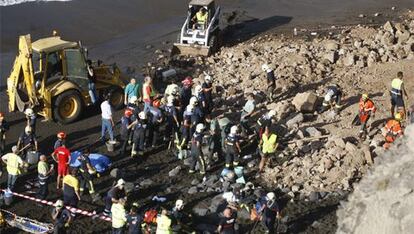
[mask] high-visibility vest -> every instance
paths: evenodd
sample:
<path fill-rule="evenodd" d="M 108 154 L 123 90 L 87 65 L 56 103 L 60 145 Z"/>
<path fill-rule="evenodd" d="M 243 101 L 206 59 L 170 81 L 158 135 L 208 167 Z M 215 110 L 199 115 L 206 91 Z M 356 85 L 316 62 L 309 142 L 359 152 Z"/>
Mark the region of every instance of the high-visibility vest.
<path fill-rule="evenodd" d="M 156 234 L 172 234 L 171 225 L 172 221 L 171 220 L 168 216 L 164 215 L 161 215 L 157 217 L 157 225 Z"/>
<path fill-rule="evenodd" d="M 147 90 L 149 86 L 151 91 L 152 91 L 152 87 L 148 84 L 144 83 L 142 92 L 143 96 L 143 100 L 150 101 L 151 99 L 151 92 L 148 92 Z"/>
<path fill-rule="evenodd" d="M 112 227 L 115 228 L 121 228 L 125 226 L 127 220 L 126 216 L 126 212 L 124 206 L 120 204 L 116 203 L 114 204 L 113 204 L 111 208 L 112 218 Z"/>
<path fill-rule="evenodd" d="M 264 133 L 262 136 L 263 145 L 262 150 L 263 153 L 274 153 L 276 149 L 275 148 L 276 144 L 277 136 L 276 134 L 270 134 L 270 136 L 266 136 Z"/>
<path fill-rule="evenodd" d="M 391 93 L 395 94 L 396 95 L 401 95 L 401 89 L 403 82 L 401 79 L 397 78 L 393 79 L 393 80 L 391 84 Z"/>
<path fill-rule="evenodd" d="M 197 23 L 200 24 L 205 24 L 208 18 L 208 13 L 204 13 L 204 15 L 202 12 L 198 12 L 196 13 Z"/>
<path fill-rule="evenodd" d="M 11 175 L 19 175 L 20 173 L 19 165 L 19 161 L 21 160 L 19 156 L 13 153 L 9 153 L 7 157 L 7 172 Z"/>

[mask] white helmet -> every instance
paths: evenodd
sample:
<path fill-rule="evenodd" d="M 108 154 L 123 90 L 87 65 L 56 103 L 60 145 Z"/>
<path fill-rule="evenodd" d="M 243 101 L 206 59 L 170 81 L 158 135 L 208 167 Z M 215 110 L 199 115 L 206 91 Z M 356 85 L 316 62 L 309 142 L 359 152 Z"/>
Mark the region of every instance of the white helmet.
<path fill-rule="evenodd" d="M 194 96 L 190 98 L 190 100 L 189 105 L 194 106 L 198 105 L 198 98 Z"/>
<path fill-rule="evenodd" d="M 188 112 L 192 112 L 194 108 L 194 106 L 190 105 L 189 104 L 186 108 L 187 113 Z"/>
<path fill-rule="evenodd" d="M 270 68 L 268 64 L 263 64 L 262 66 L 262 70 L 265 71 L 269 70 Z"/>
<path fill-rule="evenodd" d="M 200 123 L 196 125 L 196 132 L 200 133 L 204 131 L 205 127 L 204 124 Z"/>
<path fill-rule="evenodd" d="M 212 81 L 212 77 L 210 75 L 206 74 L 205 79 L 206 82 L 211 82 Z"/>
<path fill-rule="evenodd" d="M 129 98 L 129 103 L 134 104 L 132 103 L 136 103 L 138 99 L 137 96 L 133 96 Z"/>
<path fill-rule="evenodd" d="M 331 90 L 329 90 L 325 96 L 324 99 L 326 102 L 330 102 L 334 94 L 335 93 Z"/>
<path fill-rule="evenodd" d="M 147 117 L 145 112 L 143 111 L 141 111 L 138 115 L 138 116 L 141 120 L 145 120 Z"/>
<path fill-rule="evenodd" d="M 32 128 L 30 126 L 26 126 L 25 128 L 25 132 L 26 134 L 30 134 L 32 132 Z"/>
<path fill-rule="evenodd" d="M 231 127 L 230 130 L 230 134 L 236 135 L 238 131 L 238 129 L 237 125 L 235 125 Z"/>
<path fill-rule="evenodd" d="M 275 116 L 276 115 L 276 111 L 275 110 L 271 110 L 268 112 L 268 116 L 271 117 Z"/>
<path fill-rule="evenodd" d="M 180 199 L 178 199 L 175 204 L 175 208 L 179 210 L 182 210 L 184 207 L 184 201 Z"/>
<path fill-rule="evenodd" d="M 167 97 L 167 104 L 171 106 L 173 105 L 175 99 L 173 95 L 172 97 L 171 95 Z"/>
<path fill-rule="evenodd" d="M 195 93 L 197 93 L 197 94 L 202 92 L 202 86 L 201 85 L 197 85 L 195 88 Z"/>
<path fill-rule="evenodd" d="M 29 116 L 33 116 L 34 114 L 34 113 L 33 109 L 29 108 L 27 108 L 24 113 L 25 113 L 25 115 Z"/>
<path fill-rule="evenodd" d="M 276 197 L 274 192 L 269 192 L 268 194 L 267 192 L 266 198 L 269 200 L 274 200 L 275 198 Z"/>
<path fill-rule="evenodd" d="M 120 187 L 118 186 L 124 186 L 125 184 L 125 182 L 122 178 L 118 180 L 116 186 Z"/>
<path fill-rule="evenodd" d="M 59 199 L 59 200 L 56 201 L 54 205 L 55 207 L 59 207 L 60 208 L 64 206 L 64 205 L 63 201 Z"/>

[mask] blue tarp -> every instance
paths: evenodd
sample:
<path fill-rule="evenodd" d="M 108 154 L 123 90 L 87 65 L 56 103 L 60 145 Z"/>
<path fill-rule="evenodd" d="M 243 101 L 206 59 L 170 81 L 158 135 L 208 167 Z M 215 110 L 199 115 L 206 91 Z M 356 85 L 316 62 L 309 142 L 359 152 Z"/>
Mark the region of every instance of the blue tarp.
<path fill-rule="evenodd" d="M 91 153 L 89 156 L 92 165 L 97 171 L 97 172 L 101 173 L 107 170 L 111 165 L 111 160 L 106 156 L 99 154 L 97 154 Z M 80 162 L 76 159 L 81 155 L 81 152 L 77 151 L 75 151 L 71 153 L 71 157 L 70 166 L 73 167 L 78 167 L 80 166 Z"/>

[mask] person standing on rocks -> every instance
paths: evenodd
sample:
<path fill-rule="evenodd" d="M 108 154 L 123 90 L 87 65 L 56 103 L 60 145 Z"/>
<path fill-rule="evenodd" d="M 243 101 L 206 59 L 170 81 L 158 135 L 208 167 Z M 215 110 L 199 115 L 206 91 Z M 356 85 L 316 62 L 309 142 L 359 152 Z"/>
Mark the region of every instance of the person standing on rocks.
<path fill-rule="evenodd" d="M 191 174 L 195 172 L 197 161 L 199 164 L 200 175 L 204 175 L 206 171 L 206 167 L 205 162 L 204 155 L 202 151 L 203 135 L 204 137 L 203 131 L 204 133 L 205 128 L 204 124 L 200 123 L 198 124 L 197 124 L 195 133 L 193 134 L 191 146 L 191 153 L 192 159 L 189 172 Z"/>
<path fill-rule="evenodd" d="M 403 131 L 401 123 L 402 117 L 401 113 L 396 113 L 394 119 L 392 119 L 388 120 L 388 121 L 382 130 L 383 135 L 385 138 L 386 143 L 382 146 L 386 149 L 388 149 L 395 140 L 403 135 Z"/>
<path fill-rule="evenodd" d="M 60 184 L 61 178 L 65 177 L 68 174 L 69 166 L 71 160 L 70 151 L 64 146 L 62 146 L 55 149 L 51 156 L 56 163 L 57 161 L 58 167 L 57 174 L 58 172 L 56 187 L 58 189 L 60 189 Z M 57 158 L 57 159 L 55 158 L 56 156 Z"/>
<path fill-rule="evenodd" d="M 376 110 L 376 108 L 372 100 L 369 98 L 368 94 L 363 94 L 359 102 L 359 117 L 361 124 L 361 128 L 359 134 L 360 139 L 364 139 L 366 137 L 367 131 L 367 123 L 370 117 L 374 117 Z"/>
<path fill-rule="evenodd" d="M 32 108 L 27 108 L 24 113 L 25 113 L 27 122 L 27 126 L 30 126 L 32 130 L 33 133 L 37 132 L 36 131 L 36 127 L 37 117 Z"/>
<path fill-rule="evenodd" d="M 124 156 L 127 148 L 131 133 L 131 127 L 129 127 L 132 122 L 131 116 L 132 117 L 134 112 L 127 108 L 124 112 L 124 116 L 121 118 L 121 122 L 120 133 L 121 143 L 120 156 Z"/>
<path fill-rule="evenodd" d="M 165 132 L 164 141 L 167 141 L 171 139 L 171 138 L 175 140 L 173 141 L 178 141 L 178 130 L 179 128 L 178 111 L 174 103 L 175 99 L 174 96 L 168 96 L 167 99 L 167 103 L 164 107 L 166 118 L 167 125 L 165 129 Z"/>
<path fill-rule="evenodd" d="M 249 121 L 251 117 L 255 112 L 256 106 L 253 93 L 248 93 L 247 96 L 247 101 L 244 106 L 241 113 L 240 123 L 242 127 L 247 135 L 251 135 L 253 132 L 249 125 Z"/>
<path fill-rule="evenodd" d="M 132 150 L 131 157 L 133 157 L 137 154 L 141 156 L 144 155 L 145 148 L 146 134 L 148 126 L 148 121 L 146 113 L 143 111 L 138 114 L 138 119 L 133 122 L 129 127 L 130 127 L 134 126 L 133 137 L 133 145 Z"/>
<path fill-rule="evenodd" d="M 149 107 L 147 113 L 150 118 L 149 117 L 148 126 L 148 139 L 147 145 L 153 148 L 157 147 L 157 141 L 160 127 L 164 120 L 163 115 L 160 109 L 161 102 L 158 99 L 153 101 L 152 106 Z"/>
<path fill-rule="evenodd" d="M 403 114 L 404 116 L 406 112 L 403 95 L 405 95 L 408 99 L 408 95 L 404 87 L 403 78 L 403 73 L 404 72 L 400 71 L 397 74 L 397 78 L 394 78 L 391 83 L 391 89 L 390 93 L 391 97 L 391 116 L 395 116 L 395 108 L 397 108 L 397 112 L 399 108 L 403 108 Z"/>
<path fill-rule="evenodd" d="M 112 142 L 114 142 L 114 134 L 113 129 L 114 125 L 112 109 L 111 105 L 109 101 L 111 96 L 109 92 L 108 94 L 106 94 L 103 102 L 102 102 L 100 107 L 101 109 L 102 124 L 101 131 L 101 139 L 104 144 L 106 143 L 106 138 L 105 136 L 107 131 L 109 134 L 111 143 Z"/>
<path fill-rule="evenodd" d="M 39 159 L 40 159 L 37 166 L 38 175 L 39 189 L 37 195 L 38 198 L 44 200 L 48 196 L 48 192 L 49 178 L 50 176 L 54 170 L 54 165 L 49 166 L 47 159 L 45 155 L 41 155 Z"/>
<path fill-rule="evenodd" d="M 13 191 L 15 183 L 18 177 L 21 173 L 21 168 L 23 167 L 24 163 L 20 156 L 18 154 L 18 150 L 17 146 L 13 146 L 12 148 L 12 152 L 6 154 L 1 157 L 2 160 L 7 166 L 8 177 L 7 182 L 7 186 L 9 190 Z"/>
<path fill-rule="evenodd" d="M 225 161 L 225 167 L 229 169 L 232 165 L 234 167 L 238 166 L 240 157 L 241 150 L 240 145 L 240 138 L 238 134 L 238 127 L 235 125 L 230 128 L 230 132 L 226 138 L 225 141 L 225 148 L 226 152 Z"/>
<path fill-rule="evenodd" d="M 266 228 L 267 228 L 266 233 L 272 233 L 270 234 L 276 233 L 275 227 L 276 219 L 280 219 L 281 217 L 279 207 L 276 201 L 276 197 L 274 192 L 270 192 L 268 193 L 267 193 L 265 201 L 266 201 L 262 206 L 261 210 L 262 214 L 262 220 Z"/>
<path fill-rule="evenodd" d="M 189 105 L 193 106 L 193 109 L 191 117 L 191 135 L 193 135 L 194 134 L 196 130 L 196 126 L 200 123 L 204 123 L 204 114 L 201 107 L 200 106 L 199 101 L 197 97 L 193 96 L 190 100 L 190 104 Z"/>
<path fill-rule="evenodd" d="M 26 158 L 27 153 L 30 151 L 38 151 L 38 143 L 37 138 L 32 129 L 30 126 L 26 126 L 23 134 L 21 134 L 17 143 L 17 146 L 20 151 L 21 151 L 22 159 L 25 160 Z"/>
<path fill-rule="evenodd" d="M 270 110 L 261 116 L 257 121 L 258 126 L 259 128 L 257 133 L 259 138 L 260 139 L 266 127 L 270 127 L 271 126 L 273 117 L 276 115 L 276 111 L 274 110 Z"/>
<path fill-rule="evenodd" d="M 187 106 L 189 105 L 191 97 L 192 97 L 192 88 L 193 82 L 191 77 L 187 77 L 181 82 L 183 86 L 181 90 L 180 97 L 180 101 L 182 114 L 185 111 Z"/>
<path fill-rule="evenodd" d="M 77 177 L 78 172 L 76 168 L 73 168 L 70 173 L 70 174 L 65 176 L 62 183 L 63 185 L 63 190 L 64 204 L 68 206 L 74 207 L 76 208 L 78 203 L 81 199 L 79 191 L 80 187 L 79 185 L 79 181 Z"/>
<path fill-rule="evenodd" d="M 341 105 L 342 91 L 339 85 L 338 84 L 334 84 L 332 85 L 327 87 L 327 89 L 322 106 L 320 113 L 322 113 L 329 109 L 331 107 L 335 105 L 335 113 L 339 113 L 340 109 L 341 109 Z"/>
<path fill-rule="evenodd" d="M 210 75 L 206 74 L 204 81 L 202 85 L 202 91 L 204 95 L 205 99 L 206 106 L 205 111 L 205 115 L 209 117 L 212 111 L 214 106 L 213 99 L 212 91 L 213 91 L 212 77 Z"/>
<path fill-rule="evenodd" d="M 103 214 L 107 216 L 109 216 L 111 212 L 111 208 L 113 204 L 118 203 L 121 198 L 126 199 L 126 193 L 124 188 L 125 184 L 125 182 L 123 179 L 119 179 L 116 184 L 116 185 L 111 188 L 108 192 L 106 197 L 105 198 L 105 209 Z"/>
<path fill-rule="evenodd" d="M 153 100 L 153 98 L 155 95 L 155 93 L 152 86 L 152 78 L 147 76 L 146 78 L 145 76 L 144 83 L 142 89 L 143 100 L 144 104 L 144 112 L 146 113 L 148 112 Z"/>
<path fill-rule="evenodd" d="M 267 73 L 266 74 L 267 85 L 266 92 L 267 98 L 270 102 L 274 100 L 274 92 L 276 88 L 276 78 L 273 69 L 270 68 L 268 64 L 263 64 L 262 66 L 262 70 Z"/>
<path fill-rule="evenodd" d="M 277 135 L 273 133 L 270 131 L 270 127 L 266 126 L 259 143 L 259 149 L 261 149 L 261 159 L 259 165 L 259 174 L 263 172 L 265 165 L 269 158 L 273 156 L 276 151 L 278 144 L 276 143 L 277 139 Z"/>
<path fill-rule="evenodd" d="M 90 155 L 90 151 L 87 147 L 77 159 L 81 164 L 79 169 L 80 173 L 80 190 L 81 194 L 83 193 L 86 187 L 87 187 L 91 196 L 93 196 L 95 192 L 94 188 L 93 179 L 97 172 L 95 168 L 92 165 L 91 161 L 89 157 Z"/>
<path fill-rule="evenodd" d="M 55 207 L 52 211 L 52 218 L 54 222 L 54 233 L 66 233 L 66 230 L 69 226 L 71 222 L 72 218 L 70 211 L 65 208 L 62 200 L 57 200 L 53 207 Z"/>
<path fill-rule="evenodd" d="M 182 134 L 181 139 L 178 145 L 177 146 L 178 149 L 183 150 L 181 149 L 186 149 L 189 141 L 191 137 L 191 119 L 193 114 L 194 106 L 190 105 L 188 105 L 185 110 L 183 114 L 183 120 L 182 129 Z"/>

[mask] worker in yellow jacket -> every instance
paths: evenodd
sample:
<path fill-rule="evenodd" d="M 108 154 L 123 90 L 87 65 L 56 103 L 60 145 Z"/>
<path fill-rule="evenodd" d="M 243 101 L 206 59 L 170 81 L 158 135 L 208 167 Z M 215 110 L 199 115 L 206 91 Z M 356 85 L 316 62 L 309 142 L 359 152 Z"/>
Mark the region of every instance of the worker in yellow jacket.
<path fill-rule="evenodd" d="M 168 217 L 168 213 L 167 209 L 163 208 L 160 215 L 158 215 L 157 220 L 157 225 L 156 234 L 172 234 L 172 231 L 171 226 L 172 222 L 171 218 Z"/>
<path fill-rule="evenodd" d="M 24 163 L 19 155 L 17 155 L 19 151 L 18 150 L 17 146 L 13 146 L 12 149 L 12 153 L 8 153 L 1 157 L 2 160 L 7 166 L 8 177 L 7 184 L 9 190 L 13 190 L 15 182 L 16 182 L 18 175 L 22 174 L 20 169 L 24 166 Z"/>
<path fill-rule="evenodd" d="M 124 229 L 126 225 L 127 221 L 127 215 L 124 205 L 125 207 L 126 200 L 122 198 L 116 203 L 112 204 L 111 210 L 112 218 L 112 234 L 120 234 L 124 233 Z"/>
<path fill-rule="evenodd" d="M 262 173 L 269 157 L 271 157 L 276 151 L 277 145 L 277 135 L 271 132 L 269 126 L 266 126 L 259 143 L 259 147 L 261 151 L 260 153 L 261 155 L 261 160 L 259 166 L 259 173 Z"/>

